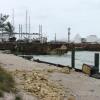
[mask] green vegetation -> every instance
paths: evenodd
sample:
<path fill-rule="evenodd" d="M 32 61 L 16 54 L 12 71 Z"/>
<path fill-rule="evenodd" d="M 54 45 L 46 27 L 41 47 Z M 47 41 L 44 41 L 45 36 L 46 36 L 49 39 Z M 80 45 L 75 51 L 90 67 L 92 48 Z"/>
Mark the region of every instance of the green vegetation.
<path fill-rule="evenodd" d="M 21 96 L 20 95 L 16 95 L 15 100 L 22 100 Z"/>
<path fill-rule="evenodd" d="M 2 91 L 0 89 L 0 97 L 3 97 L 4 96 Z"/>
<path fill-rule="evenodd" d="M 0 66 L 0 96 L 3 96 L 3 92 L 15 92 L 15 83 L 13 78 L 11 74 L 6 71 L 2 68 Z"/>
<path fill-rule="evenodd" d="M 14 31 L 14 26 L 12 26 L 12 24 L 8 21 L 7 20 L 9 17 L 9 15 L 5 15 L 1 14 L 0 17 L 0 30 L 2 33 L 5 32 L 9 33 L 9 36 L 11 36 Z"/>

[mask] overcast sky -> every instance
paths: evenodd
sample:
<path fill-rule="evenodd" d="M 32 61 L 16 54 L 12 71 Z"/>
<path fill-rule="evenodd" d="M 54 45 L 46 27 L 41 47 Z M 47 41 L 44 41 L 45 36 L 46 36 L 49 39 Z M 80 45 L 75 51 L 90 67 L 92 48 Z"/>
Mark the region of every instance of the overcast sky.
<path fill-rule="evenodd" d="M 54 37 L 54 33 L 56 33 L 58 39 L 67 39 L 67 28 L 70 27 L 71 27 L 71 34 L 72 38 L 78 33 L 82 36 L 86 36 L 90 34 L 95 34 L 100 37 L 100 0 L 2 0 L 0 3 L 0 12 L 4 14 L 6 14 L 5 13 L 10 15 L 10 21 L 12 17 L 12 9 L 14 9 L 15 13 L 15 23 L 16 31 L 18 31 L 18 24 L 23 24 L 23 31 L 25 31 L 25 13 L 27 9 L 28 11 L 28 15 L 32 16 L 31 17 L 31 32 L 38 32 L 38 25 L 41 24 L 43 25 L 43 32 L 47 33 L 47 37 L 48 35 L 49 39 L 53 39 Z"/>

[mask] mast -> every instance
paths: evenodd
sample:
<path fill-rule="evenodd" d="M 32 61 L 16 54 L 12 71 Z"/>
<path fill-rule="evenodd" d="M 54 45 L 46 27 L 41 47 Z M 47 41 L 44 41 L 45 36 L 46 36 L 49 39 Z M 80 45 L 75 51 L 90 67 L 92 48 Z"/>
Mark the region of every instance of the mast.
<path fill-rule="evenodd" d="M 15 13 L 13 8 L 12 17 L 12 24 L 14 29 L 13 30 L 15 29 L 15 24 L 14 26 L 15 22 Z M 16 34 L 12 33 L 13 36 L 16 36 L 14 35 Z"/>
<path fill-rule="evenodd" d="M 20 27 L 21 27 L 21 41 L 22 39 L 22 32 L 23 34 L 22 30 L 23 32 L 22 27 L 22 23 Z"/>
<path fill-rule="evenodd" d="M 30 21 L 30 15 L 29 17 L 29 33 L 28 38 L 30 38 L 30 26 L 31 28 Z"/>
<path fill-rule="evenodd" d="M 41 28 L 39 23 L 39 39 L 41 42 L 41 34 L 40 36 L 41 32 Z"/>
<path fill-rule="evenodd" d="M 40 27 L 41 27 L 40 29 L 41 35 L 41 42 L 42 42 L 42 23 Z"/>
<path fill-rule="evenodd" d="M 21 27 L 20 23 L 19 26 L 19 39 L 20 39 Z"/>
<path fill-rule="evenodd" d="M 27 13 L 28 13 L 26 9 L 26 38 L 27 36 Z"/>
<path fill-rule="evenodd" d="M 13 16 L 12 19 L 13 28 L 15 23 L 15 17 L 14 19 L 15 15 L 14 13 L 15 13 L 13 8 L 13 14 L 11 15 Z"/>

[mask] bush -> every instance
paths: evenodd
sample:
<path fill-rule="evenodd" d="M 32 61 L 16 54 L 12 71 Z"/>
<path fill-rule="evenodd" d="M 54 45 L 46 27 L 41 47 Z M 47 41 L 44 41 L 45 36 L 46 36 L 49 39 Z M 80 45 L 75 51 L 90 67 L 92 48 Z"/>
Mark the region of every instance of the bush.
<path fill-rule="evenodd" d="M 3 91 L 0 91 L 0 97 L 3 97 L 4 96 Z"/>
<path fill-rule="evenodd" d="M 16 95 L 15 100 L 22 100 L 21 96 L 20 95 Z"/>
<path fill-rule="evenodd" d="M 14 80 L 11 74 L 6 71 L 2 68 L 0 66 L 0 91 L 8 92 L 12 91 L 12 92 L 16 91 L 14 90 L 15 84 Z"/>

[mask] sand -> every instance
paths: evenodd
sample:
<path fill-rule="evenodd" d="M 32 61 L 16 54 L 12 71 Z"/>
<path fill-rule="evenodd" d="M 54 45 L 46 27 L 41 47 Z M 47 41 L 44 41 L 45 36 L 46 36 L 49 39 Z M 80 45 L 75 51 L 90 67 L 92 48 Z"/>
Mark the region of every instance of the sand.
<path fill-rule="evenodd" d="M 55 66 L 48 65 L 46 64 L 42 64 L 35 62 L 26 60 L 20 57 L 18 57 L 12 54 L 4 54 L 0 53 L 0 66 L 1 64 L 3 68 L 4 67 L 7 70 L 12 72 L 19 71 L 26 72 L 24 71 L 29 72 L 31 72 L 35 70 L 40 70 L 38 71 L 43 72 L 45 70 L 49 73 L 47 74 L 48 78 L 47 79 L 56 84 L 57 83 L 58 85 L 63 87 L 63 89 L 60 89 L 68 92 L 65 94 L 67 95 L 65 99 L 64 98 L 60 98 L 52 99 L 47 98 L 47 100 L 100 100 L 100 81 L 99 79 L 95 79 L 90 77 L 89 76 L 82 73 L 77 72 L 73 71 L 70 72 L 70 74 L 64 73 L 61 71 L 63 69 L 60 69 Z M 29 95 L 26 91 L 26 95 L 24 95 L 24 100 L 36 100 L 40 99 L 38 97 L 34 99 L 34 97 L 31 93 L 30 96 Z M 33 99 L 28 99 L 31 97 Z M 47 70 L 51 69 L 50 70 L 50 71 Z M 26 96 L 27 94 L 28 96 Z M 42 98 L 41 100 L 43 100 Z M 17 74 L 16 75 L 17 77 Z"/>

